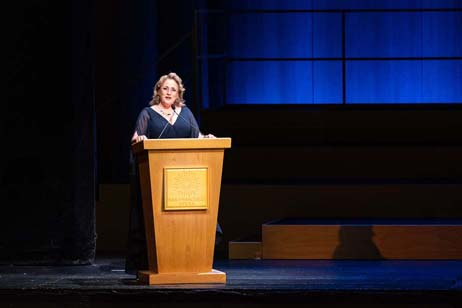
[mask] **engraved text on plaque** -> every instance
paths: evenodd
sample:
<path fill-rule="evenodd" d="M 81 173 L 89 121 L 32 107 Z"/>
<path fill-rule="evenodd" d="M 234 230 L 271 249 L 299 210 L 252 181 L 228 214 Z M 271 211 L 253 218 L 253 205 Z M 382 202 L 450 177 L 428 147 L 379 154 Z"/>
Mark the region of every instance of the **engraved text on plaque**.
<path fill-rule="evenodd" d="M 164 210 L 199 210 L 208 208 L 208 168 L 164 168 Z"/>

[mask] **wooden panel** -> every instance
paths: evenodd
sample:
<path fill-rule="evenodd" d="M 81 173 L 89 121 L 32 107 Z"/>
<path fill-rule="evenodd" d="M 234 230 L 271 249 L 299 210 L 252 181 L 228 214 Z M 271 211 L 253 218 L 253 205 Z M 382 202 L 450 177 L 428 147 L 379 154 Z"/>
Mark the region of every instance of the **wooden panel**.
<path fill-rule="evenodd" d="M 329 224 L 319 225 L 281 225 L 263 224 L 262 229 L 262 258 L 267 259 L 462 259 L 462 225 L 426 224 L 422 222 L 418 224 L 369 225 L 365 224 L 357 225 L 352 224 L 342 225 L 333 225 Z"/>
<path fill-rule="evenodd" d="M 230 241 L 228 245 L 229 251 L 229 256 L 228 254 L 229 259 L 261 259 L 261 241 Z"/>
<path fill-rule="evenodd" d="M 285 225 L 262 225 L 262 259 L 332 259 L 334 254 L 335 249 L 339 244 L 339 232 L 340 226 L 315 226 Z"/>
<path fill-rule="evenodd" d="M 397 181 L 410 180 L 462 180 L 462 146 L 293 146 L 279 147 L 275 145 L 258 147 L 254 146 L 245 146 L 235 147 L 226 154 L 223 180 L 243 181 L 254 180 L 282 180 L 286 181 L 303 180 L 321 181 L 362 180 L 393 180 Z"/>
<path fill-rule="evenodd" d="M 385 258 L 390 259 L 397 259 L 405 257 L 419 259 L 462 259 L 462 225 L 454 226 L 446 226 L 442 225 L 436 226 L 417 225 L 413 226 L 376 226 L 372 229 L 374 242 L 380 250 Z"/>
<path fill-rule="evenodd" d="M 153 221 L 154 221 L 155 247 L 157 255 L 158 273 L 183 272 L 210 272 L 212 267 L 217 216 L 221 181 L 222 165 L 224 150 L 188 150 L 173 152 L 161 152 L 149 151 L 150 185 L 152 210 L 154 214 Z M 163 176 L 164 168 L 201 168 L 206 166 L 209 171 L 209 197 L 210 207 L 206 210 L 163 211 L 163 195 L 164 187 Z"/>
<path fill-rule="evenodd" d="M 232 108 L 225 108 L 216 111 L 208 110 L 201 113 L 201 127 L 217 136 L 231 136 L 235 145 L 307 145 L 314 144 L 318 145 L 341 144 L 386 145 L 390 144 L 413 145 L 431 144 L 440 145 L 462 145 L 462 134 L 458 133 L 462 130 L 462 107 L 454 105 L 444 110 L 432 109 L 428 106 L 414 106 L 406 109 L 388 105 L 384 107 L 364 106 L 339 106 L 332 108 L 316 106 L 247 106 Z"/>
<path fill-rule="evenodd" d="M 154 285 L 177 284 L 206 284 L 215 283 L 226 284 L 226 273 L 220 271 L 214 270 L 209 271 L 211 272 L 189 273 L 182 273 L 178 272 L 166 273 L 154 273 L 147 271 L 140 271 L 138 278 L 141 283 L 145 284 Z"/>
<path fill-rule="evenodd" d="M 157 248 L 156 245 L 156 241 L 154 229 L 154 218 L 151 201 L 153 197 L 151 189 L 152 184 L 150 175 L 152 171 L 150 168 L 150 166 L 147 152 L 138 155 L 138 162 L 140 181 L 141 185 L 140 186 L 142 202 L 143 211 L 143 215 L 145 230 L 146 237 L 148 258 L 149 270 L 153 272 L 158 272 L 158 260 L 156 252 Z"/>

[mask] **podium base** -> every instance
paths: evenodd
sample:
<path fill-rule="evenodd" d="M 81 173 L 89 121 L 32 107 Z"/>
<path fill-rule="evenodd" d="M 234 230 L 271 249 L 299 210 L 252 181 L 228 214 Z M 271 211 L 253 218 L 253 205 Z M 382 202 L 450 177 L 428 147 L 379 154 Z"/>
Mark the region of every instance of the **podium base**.
<path fill-rule="evenodd" d="M 208 272 L 196 272 L 191 273 L 187 272 L 169 273 L 156 273 L 148 271 L 138 271 L 138 279 L 140 283 L 150 285 L 175 284 L 196 284 L 219 283 L 226 284 L 226 273 L 212 269 L 212 271 Z"/>

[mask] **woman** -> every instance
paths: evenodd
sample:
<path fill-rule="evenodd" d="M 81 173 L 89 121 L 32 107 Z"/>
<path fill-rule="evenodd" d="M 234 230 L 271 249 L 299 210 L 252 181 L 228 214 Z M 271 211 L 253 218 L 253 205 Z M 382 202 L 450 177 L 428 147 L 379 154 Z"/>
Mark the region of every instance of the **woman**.
<path fill-rule="evenodd" d="M 184 104 L 183 96 L 185 89 L 179 76 L 175 72 L 161 77 L 154 87 L 154 94 L 149 107 L 144 108 L 139 115 L 136 124 L 136 128 L 131 140 L 134 143 L 147 139 L 170 138 L 214 138 L 212 134 L 204 135 L 200 132 L 197 122 L 189 108 Z"/>
<path fill-rule="evenodd" d="M 204 135 L 200 132 L 197 122 L 191 111 L 184 103 L 183 95 L 185 90 L 181 79 L 176 73 L 170 73 L 161 77 L 155 85 L 153 97 L 149 104 L 149 107 L 145 107 L 140 113 L 136 122 L 135 130 L 131 139 L 132 144 L 148 139 L 171 138 L 216 138 L 212 134 Z M 148 269 L 146 242 L 140 191 L 138 169 L 135 160 L 131 154 L 130 164 L 131 162 L 130 174 L 131 202 L 128 241 L 128 252 L 126 260 L 125 269 L 127 273 L 135 274 L 138 269 Z M 219 225 L 217 225 L 217 239 L 219 239 L 222 233 Z"/>

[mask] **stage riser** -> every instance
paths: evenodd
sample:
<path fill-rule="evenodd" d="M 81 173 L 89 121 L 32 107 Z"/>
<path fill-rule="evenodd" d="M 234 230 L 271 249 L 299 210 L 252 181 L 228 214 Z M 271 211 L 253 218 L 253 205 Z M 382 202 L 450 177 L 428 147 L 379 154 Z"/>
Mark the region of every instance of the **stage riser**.
<path fill-rule="evenodd" d="M 229 253 L 228 254 L 229 259 L 261 259 L 262 250 L 261 246 L 261 242 L 255 241 L 256 242 L 236 241 L 230 241 L 228 244 Z"/>
<path fill-rule="evenodd" d="M 462 218 L 462 185 L 416 185 L 406 184 L 384 185 L 278 185 L 252 185 L 223 185 L 221 193 L 220 203 L 219 220 L 224 232 L 225 242 L 253 236 L 258 242 L 261 238 L 261 225 L 267 222 L 285 217 L 293 217 L 317 219 L 352 219 L 391 218 L 396 219 L 411 218 L 415 219 L 438 218 Z"/>
<path fill-rule="evenodd" d="M 426 225 L 422 222 L 415 225 L 288 225 L 281 225 L 263 224 L 262 229 L 262 259 L 408 259 L 412 260 L 421 259 L 462 259 L 462 225 Z"/>

